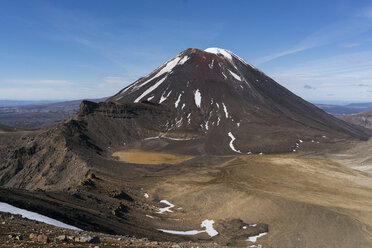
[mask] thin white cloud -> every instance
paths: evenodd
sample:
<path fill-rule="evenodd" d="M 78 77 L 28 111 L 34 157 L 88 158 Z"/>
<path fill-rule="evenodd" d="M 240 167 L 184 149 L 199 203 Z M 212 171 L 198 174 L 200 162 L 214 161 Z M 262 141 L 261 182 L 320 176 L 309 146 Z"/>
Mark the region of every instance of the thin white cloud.
<path fill-rule="evenodd" d="M 356 43 L 343 43 L 339 46 L 348 48 L 357 47 L 361 45 L 357 43 Z"/>
<path fill-rule="evenodd" d="M 349 20 L 344 22 L 340 22 L 329 25 L 322 28 L 311 34 L 304 39 L 299 43 L 293 47 L 284 51 L 276 53 L 266 56 L 260 58 L 255 61 L 255 64 L 259 65 L 287 55 L 294 54 L 303 51 L 321 46 L 330 44 L 342 41 L 346 39 L 354 37 L 363 33 L 367 32 L 372 29 L 372 23 L 368 20 L 357 18 L 359 19 Z"/>
<path fill-rule="evenodd" d="M 372 19 L 372 6 L 370 7 L 368 7 L 361 11 L 361 12 L 360 16 L 368 19 Z"/>
<path fill-rule="evenodd" d="M 327 58 L 314 60 L 288 68 L 278 68 L 270 73 L 275 80 L 295 93 L 308 100 L 322 100 L 326 101 L 330 100 L 359 101 L 371 101 L 372 97 L 371 92 L 368 91 L 372 85 L 372 62 L 370 58 L 372 57 L 372 51 L 359 52 L 343 54 Z M 304 87 L 305 84 L 315 88 L 310 91 L 308 87 Z"/>
<path fill-rule="evenodd" d="M 10 85 L 8 84 L 17 85 L 21 85 L 19 84 L 26 85 L 41 85 L 62 86 L 73 85 L 73 82 L 65 80 L 59 80 L 41 79 L 23 79 L 11 78 L 13 79 L 9 79 L 1 80 L 4 82 L 1 84 L 5 84 Z"/>
<path fill-rule="evenodd" d="M 109 75 L 104 77 L 96 82 L 72 82 L 64 80 L 58 80 L 46 79 L 42 80 L 32 79 L 12 79 L 0 80 L 0 85 L 2 85 L 0 92 L 0 99 L 29 100 L 62 100 L 71 99 L 94 98 L 98 98 L 107 97 L 113 95 L 129 84 L 131 80 L 123 76 L 117 75 Z"/>

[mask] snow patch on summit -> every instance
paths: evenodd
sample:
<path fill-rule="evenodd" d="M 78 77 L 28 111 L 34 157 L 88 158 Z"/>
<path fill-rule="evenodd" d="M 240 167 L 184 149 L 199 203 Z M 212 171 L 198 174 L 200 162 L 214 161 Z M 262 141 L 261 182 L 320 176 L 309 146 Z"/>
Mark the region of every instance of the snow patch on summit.
<path fill-rule="evenodd" d="M 211 47 L 213 48 L 208 48 L 204 50 L 205 52 L 212 53 L 218 55 L 219 55 L 219 54 L 229 59 L 230 61 L 232 58 L 231 53 L 228 51 L 227 50 L 215 47 Z"/>

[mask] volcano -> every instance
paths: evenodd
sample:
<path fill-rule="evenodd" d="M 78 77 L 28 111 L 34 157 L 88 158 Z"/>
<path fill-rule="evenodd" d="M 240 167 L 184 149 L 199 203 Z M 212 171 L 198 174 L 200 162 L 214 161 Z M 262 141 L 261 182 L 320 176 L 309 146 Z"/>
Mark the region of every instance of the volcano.
<path fill-rule="evenodd" d="M 325 136 L 331 138 L 350 137 L 364 139 L 368 138 L 368 132 L 329 115 L 315 106 L 292 93 L 259 70 L 228 50 L 217 48 L 209 48 L 205 50 L 194 49 L 190 48 L 182 52 L 146 76 L 138 80 L 107 100 L 108 102 L 129 103 L 150 103 L 166 107 L 168 111 L 174 113 L 174 118 L 166 120 L 160 134 L 152 138 L 179 140 L 192 144 L 192 140 L 198 140 L 200 152 L 215 154 L 241 153 L 245 154 L 258 153 L 296 152 L 301 142 L 305 140 L 314 143 L 322 142 Z"/>

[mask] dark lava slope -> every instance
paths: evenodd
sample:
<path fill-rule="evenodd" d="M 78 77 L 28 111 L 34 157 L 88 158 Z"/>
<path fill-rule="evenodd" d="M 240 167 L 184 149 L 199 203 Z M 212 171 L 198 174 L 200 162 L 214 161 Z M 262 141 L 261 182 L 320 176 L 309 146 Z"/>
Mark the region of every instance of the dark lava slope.
<path fill-rule="evenodd" d="M 344 122 L 326 113 L 315 106 L 292 93 L 230 51 L 217 48 L 209 48 L 204 51 L 197 49 L 187 49 L 158 68 L 147 76 L 138 80 L 107 100 L 124 103 L 135 103 L 146 101 L 167 106 L 170 112 L 175 112 L 175 119 L 166 119 L 166 129 L 164 133 L 158 136 L 167 136 L 177 138 L 181 136 L 185 139 L 199 139 L 202 144 L 202 152 L 214 154 L 243 153 L 264 153 L 287 152 L 296 150 L 299 140 L 307 140 L 317 143 L 324 135 L 332 138 L 349 137 L 365 139 L 371 134 L 367 131 Z"/>

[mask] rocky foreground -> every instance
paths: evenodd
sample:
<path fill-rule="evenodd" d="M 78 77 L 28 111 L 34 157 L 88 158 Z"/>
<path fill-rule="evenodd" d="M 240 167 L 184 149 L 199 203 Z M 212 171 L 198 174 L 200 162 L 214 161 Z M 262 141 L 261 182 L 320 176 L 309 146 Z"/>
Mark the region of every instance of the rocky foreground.
<path fill-rule="evenodd" d="M 134 237 L 115 235 L 109 235 L 101 233 L 88 232 L 84 231 L 76 231 L 57 227 L 40 222 L 23 218 L 19 215 L 15 215 L 7 213 L 0 212 L 0 248 L 29 247 L 51 247 L 55 248 L 60 247 L 87 247 L 91 248 L 112 247 L 168 247 L 172 248 L 191 247 L 222 247 L 215 243 L 194 243 L 188 242 L 184 243 L 164 242 L 151 241 L 147 239 L 138 239 Z"/>

